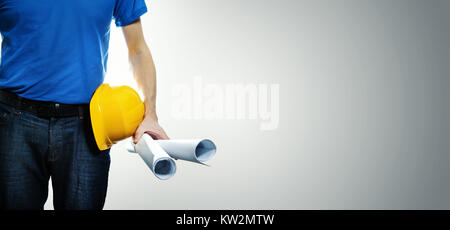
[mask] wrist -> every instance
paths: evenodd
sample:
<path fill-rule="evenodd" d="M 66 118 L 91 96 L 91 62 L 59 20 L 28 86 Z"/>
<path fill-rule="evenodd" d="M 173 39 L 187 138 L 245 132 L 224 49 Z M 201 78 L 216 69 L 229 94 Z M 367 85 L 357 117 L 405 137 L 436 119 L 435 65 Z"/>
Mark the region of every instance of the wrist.
<path fill-rule="evenodd" d="M 156 107 L 154 98 L 153 100 L 144 99 L 145 111 L 145 117 L 148 118 L 152 118 L 153 120 L 157 120 Z"/>
<path fill-rule="evenodd" d="M 156 110 L 153 106 L 153 108 L 147 108 L 146 106 L 145 114 L 145 118 L 149 118 L 153 120 L 157 120 L 156 121 L 158 120 L 156 112 Z"/>

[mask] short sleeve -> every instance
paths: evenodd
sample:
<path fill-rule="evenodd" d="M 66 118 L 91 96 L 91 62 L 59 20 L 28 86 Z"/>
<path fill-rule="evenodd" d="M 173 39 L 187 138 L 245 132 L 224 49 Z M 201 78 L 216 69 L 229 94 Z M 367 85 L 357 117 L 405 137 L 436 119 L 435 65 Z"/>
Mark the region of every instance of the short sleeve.
<path fill-rule="evenodd" d="M 137 20 L 141 16 L 147 12 L 147 8 L 144 0 L 116 0 L 113 14 L 113 18 L 115 21 L 116 26 L 119 27 L 125 26 Z"/>

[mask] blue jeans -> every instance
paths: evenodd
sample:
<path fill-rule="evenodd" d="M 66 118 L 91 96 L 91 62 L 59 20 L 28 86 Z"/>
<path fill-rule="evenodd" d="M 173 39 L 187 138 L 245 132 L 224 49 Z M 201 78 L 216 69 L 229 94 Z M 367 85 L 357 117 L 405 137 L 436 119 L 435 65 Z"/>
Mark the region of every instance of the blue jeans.
<path fill-rule="evenodd" d="M 102 209 L 106 196 L 110 163 L 109 150 L 101 151 L 96 146 L 91 127 L 89 114 L 59 118 L 41 118 L 31 113 L 17 110 L 13 107 L 0 103 L 0 209 L 43 209 L 48 195 L 48 184 L 50 176 L 52 180 L 54 206 L 55 210 L 80 209 Z"/>

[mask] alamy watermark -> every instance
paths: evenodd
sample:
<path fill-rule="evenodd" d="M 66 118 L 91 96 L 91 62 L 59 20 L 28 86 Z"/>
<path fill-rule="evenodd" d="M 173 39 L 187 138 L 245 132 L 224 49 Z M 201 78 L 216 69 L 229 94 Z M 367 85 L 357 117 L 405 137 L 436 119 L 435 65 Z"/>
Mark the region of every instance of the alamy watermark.
<path fill-rule="evenodd" d="M 172 103 L 171 114 L 174 119 L 182 120 L 183 119 L 198 119 L 213 120 L 217 119 L 238 120 L 260 120 L 259 128 L 262 130 L 274 130 L 278 128 L 279 120 L 279 92 L 280 88 L 279 84 L 245 83 L 226 84 L 222 85 L 218 84 L 204 83 L 201 75 L 194 78 L 193 84 L 179 84 L 172 87 Z"/>

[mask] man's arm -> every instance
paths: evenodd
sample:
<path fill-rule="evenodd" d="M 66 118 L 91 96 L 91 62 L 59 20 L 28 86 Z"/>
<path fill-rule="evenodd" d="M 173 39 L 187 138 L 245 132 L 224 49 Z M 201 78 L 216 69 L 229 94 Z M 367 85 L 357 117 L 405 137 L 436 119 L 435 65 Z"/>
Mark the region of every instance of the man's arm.
<path fill-rule="evenodd" d="M 123 27 L 123 31 L 129 52 L 129 59 L 135 79 L 139 87 L 142 91 L 144 95 L 145 111 L 145 115 L 144 119 L 136 131 L 133 137 L 135 143 L 137 143 L 144 133 L 149 133 L 154 139 L 168 139 L 168 138 L 165 132 L 158 123 L 158 120 L 156 112 L 156 72 L 154 63 L 149 49 L 145 41 L 140 20 L 138 20 L 128 25 Z"/>

